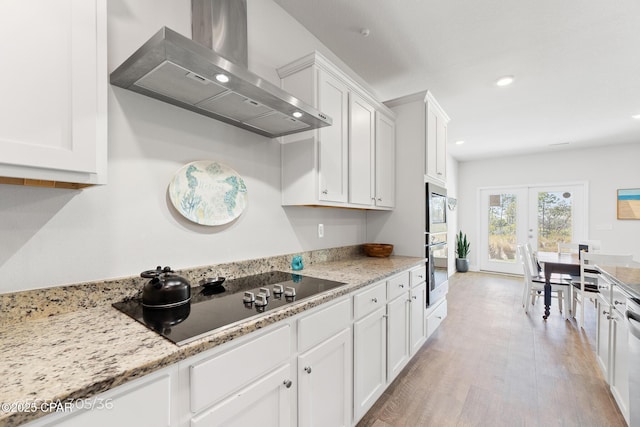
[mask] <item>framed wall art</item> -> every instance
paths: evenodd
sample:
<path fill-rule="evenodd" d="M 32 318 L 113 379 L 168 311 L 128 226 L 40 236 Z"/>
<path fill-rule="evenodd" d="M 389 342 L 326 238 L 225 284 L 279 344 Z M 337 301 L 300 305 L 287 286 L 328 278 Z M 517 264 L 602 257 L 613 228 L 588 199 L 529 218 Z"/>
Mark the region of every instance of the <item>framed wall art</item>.
<path fill-rule="evenodd" d="M 640 220 L 640 188 L 633 189 L 617 189 L 617 219 L 631 219 Z"/>

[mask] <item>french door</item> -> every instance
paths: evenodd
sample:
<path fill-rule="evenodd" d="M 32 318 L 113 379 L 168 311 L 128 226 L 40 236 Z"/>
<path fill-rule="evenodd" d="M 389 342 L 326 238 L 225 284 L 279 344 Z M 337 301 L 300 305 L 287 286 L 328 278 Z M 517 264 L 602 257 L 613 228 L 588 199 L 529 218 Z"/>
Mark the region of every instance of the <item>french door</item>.
<path fill-rule="evenodd" d="M 517 260 L 516 245 L 530 243 L 534 251 L 557 251 L 557 242 L 578 242 L 587 238 L 586 230 L 587 218 L 586 201 L 586 184 L 577 184 L 573 183 L 543 186 L 489 188 L 480 190 L 480 239 L 478 249 L 480 270 L 516 274 L 522 274 L 522 269 Z"/>

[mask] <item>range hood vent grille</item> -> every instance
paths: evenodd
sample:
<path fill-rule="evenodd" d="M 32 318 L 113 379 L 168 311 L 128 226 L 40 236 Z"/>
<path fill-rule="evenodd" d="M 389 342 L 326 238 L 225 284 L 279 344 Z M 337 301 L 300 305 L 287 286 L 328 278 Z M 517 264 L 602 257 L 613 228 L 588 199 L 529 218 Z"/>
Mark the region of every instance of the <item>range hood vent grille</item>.
<path fill-rule="evenodd" d="M 112 84 L 242 128 L 272 138 L 331 125 L 332 119 L 279 88 L 247 70 L 245 66 L 231 62 L 216 52 L 164 26 L 119 67 L 111 73 L 110 80 Z M 244 1 L 234 0 L 207 0 L 217 21 L 221 20 L 220 13 L 230 8 L 235 9 L 240 5 L 244 6 L 244 17 L 246 26 L 246 5 Z M 192 11 L 203 11 L 202 0 L 192 0 Z M 203 21 L 211 25 L 212 19 L 198 17 L 198 28 L 202 31 Z M 217 81 L 222 74 L 229 81 Z M 234 10 L 233 17 L 238 20 L 238 11 Z M 222 22 L 221 27 L 230 27 L 229 23 Z"/>

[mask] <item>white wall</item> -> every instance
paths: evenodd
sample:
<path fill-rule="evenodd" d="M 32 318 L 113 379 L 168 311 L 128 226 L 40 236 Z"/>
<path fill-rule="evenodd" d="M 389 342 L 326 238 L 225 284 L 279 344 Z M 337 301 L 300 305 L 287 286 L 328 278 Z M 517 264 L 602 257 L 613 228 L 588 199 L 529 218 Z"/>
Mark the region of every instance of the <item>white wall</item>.
<path fill-rule="evenodd" d="M 616 190 L 622 188 L 638 188 L 640 184 L 640 168 L 637 163 L 640 158 L 640 143 L 574 150 L 558 150 L 543 154 L 499 158 L 459 163 L 458 194 L 459 228 L 465 231 L 473 244 L 479 241 L 478 219 L 478 188 L 485 187 L 587 181 L 589 190 L 588 228 L 589 238 L 601 240 L 604 251 L 620 253 L 633 253 L 635 259 L 640 261 L 640 221 L 628 220 L 616 220 Z M 478 267 L 478 250 L 476 245 L 470 256 L 473 269 Z"/>
<path fill-rule="evenodd" d="M 109 86 L 109 183 L 105 186 L 76 191 L 0 185 L 0 292 L 6 292 L 132 275 L 160 264 L 180 268 L 261 257 L 314 249 L 363 243 L 365 236 L 365 215 L 363 211 L 296 207 L 284 208 L 280 205 L 280 147 L 278 142 L 128 91 Z M 191 223 L 176 213 L 167 197 L 167 186 L 174 172 L 187 162 L 212 158 L 229 165 L 244 177 L 248 190 L 248 207 L 239 219 L 226 226 L 206 227 Z M 336 60 L 333 54 L 271 0 L 248 0 L 249 66 L 254 72 L 278 85 L 275 69 L 316 49 Z M 113 70 L 137 48 L 164 25 L 190 37 L 190 0 L 109 0 L 108 47 L 109 72 Z M 325 238 L 317 239 L 315 229 L 321 221 L 325 226 Z"/>

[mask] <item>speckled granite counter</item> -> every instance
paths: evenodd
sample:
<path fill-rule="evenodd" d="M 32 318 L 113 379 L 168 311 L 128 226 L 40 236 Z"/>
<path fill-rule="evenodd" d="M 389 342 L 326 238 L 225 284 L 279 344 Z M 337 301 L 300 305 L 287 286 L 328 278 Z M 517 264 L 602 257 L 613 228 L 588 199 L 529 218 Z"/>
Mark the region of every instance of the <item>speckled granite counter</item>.
<path fill-rule="evenodd" d="M 24 402 L 37 400 L 50 401 L 87 398 L 201 352 L 358 289 L 412 267 L 422 265 L 424 259 L 407 257 L 373 258 L 357 255 L 358 251 L 345 250 L 346 257 L 334 260 L 310 262 L 302 274 L 344 282 L 345 286 L 326 292 L 230 327 L 220 329 L 208 336 L 184 346 L 178 347 L 112 307 L 112 295 L 87 308 L 82 303 L 74 310 L 45 317 L 31 318 L 26 312 L 21 316 L 3 316 L 0 332 L 0 403 Z M 0 411 L 0 426 L 16 426 L 45 414 L 39 413 L 9 413 Z M 248 269 L 244 275 L 255 274 Z"/>
<path fill-rule="evenodd" d="M 618 285 L 629 293 L 634 297 L 640 299 L 640 263 L 634 262 L 627 266 L 597 266 L 599 270 L 609 277 Z"/>

